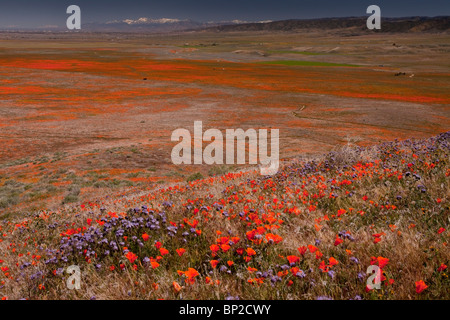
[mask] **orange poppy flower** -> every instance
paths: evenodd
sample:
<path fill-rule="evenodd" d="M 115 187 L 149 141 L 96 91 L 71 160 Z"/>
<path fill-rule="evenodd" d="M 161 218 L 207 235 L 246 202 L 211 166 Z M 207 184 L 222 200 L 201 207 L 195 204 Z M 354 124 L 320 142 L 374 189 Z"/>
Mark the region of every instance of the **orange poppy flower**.
<path fill-rule="evenodd" d="M 219 251 L 220 249 L 220 247 L 218 245 L 214 244 L 210 246 L 210 250 L 215 253 Z"/>
<path fill-rule="evenodd" d="M 188 271 L 187 271 L 184 273 L 187 278 L 187 282 L 191 284 L 193 284 L 195 281 L 195 276 L 196 278 L 199 274 L 198 271 L 192 268 L 189 268 Z"/>
<path fill-rule="evenodd" d="M 213 268 L 216 268 L 219 262 L 218 260 L 211 260 L 210 263 Z"/>
<path fill-rule="evenodd" d="M 318 250 L 315 252 L 316 258 L 318 261 L 323 255 L 323 253 Z"/>
<path fill-rule="evenodd" d="M 234 244 L 237 244 L 240 240 L 240 238 L 238 237 L 232 237 L 231 240 Z"/>
<path fill-rule="evenodd" d="M 248 267 L 247 270 L 251 273 L 258 271 L 257 270 L 257 269 L 252 267 Z"/>
<path fill-rule="evenodd" d="M 329 260 L 330 267 L 331 266 L 333 266 L 339 264 L 339 263 L 334 257 L 330 257 Z"/>
<path fill-rule="evenodd" d="M 380 256 L 380 257 L 377 258 L 379 267 L 382 269 L 388 264 L 389 260 L 388 258 L 384 258 Z"/>
<path fill-rule="evenodd" d="M 182 288 L 177 282 L 173 282 L 173 288 L 176 293 L 180 292 Z"/>
<path fill-rule="evenodd" d="M 134 261 L 138 258 L 137 255 L 133 254 L 135 253 L 129 252 L 125 255 L 126 257 L 130 262 L 130 263 L 134 263 Z"/>
<path fill-rule="evenodd" d="M 269 233 L 267 234 L 266 235 L 266 239 L 269 243 L 269 241 L 273 241 L 276 244 L 280 243 L 283 239 L 281 236 L 270 233 Z"/>

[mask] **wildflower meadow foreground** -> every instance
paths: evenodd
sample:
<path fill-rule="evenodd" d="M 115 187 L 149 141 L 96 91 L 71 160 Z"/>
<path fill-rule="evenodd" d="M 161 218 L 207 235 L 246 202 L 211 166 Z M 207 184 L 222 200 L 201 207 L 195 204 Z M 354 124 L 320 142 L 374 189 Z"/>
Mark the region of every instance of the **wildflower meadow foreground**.
<path fill-rule="evenodd" d="M 310 299 L 450 299 L 450 283 L 447 266 L 450 262 L 449 238 L 450 132 L 425 140 L 396 141 L 371 147 L 347 147 L 315 159 L 292 161 L 283 165 L 275 176 L 260 176 L 258 170 L 233 173 L 130 195 L 63 207 L 59 210 L 28 213 L 0 221 L 0 299 L 153 299 L 220 299 Z"/>

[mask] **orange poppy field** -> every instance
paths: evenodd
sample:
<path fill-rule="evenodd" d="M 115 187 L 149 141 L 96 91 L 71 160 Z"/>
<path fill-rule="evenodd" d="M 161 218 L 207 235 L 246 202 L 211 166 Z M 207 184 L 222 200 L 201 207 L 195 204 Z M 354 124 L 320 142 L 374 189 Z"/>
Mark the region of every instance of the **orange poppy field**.
<path fill-rule="evenodd" d="M 0 299 L 207 299 L 307 299 L 385 299 L 450 299 L 449 263 L 450 109 L 450 37 L 446 34 L 378 34 L 353 36 L 319 32 L 241 32 L 217 33 L 204 31 L 163 35 L 93 34 L 0 33 Z M 205 129 L 279 129 L 281 168 L 275 176 L 262 176 L 252 165 L 173 165 L 171 133 L 180 127 L 193 131 L 194 121 L 202 121 Z M 81 289 L 69 290 L 67 268 L 75 265 L 81 269 Z M 370 265 L 379 268 L 380 287 L 368 287 Z"/>

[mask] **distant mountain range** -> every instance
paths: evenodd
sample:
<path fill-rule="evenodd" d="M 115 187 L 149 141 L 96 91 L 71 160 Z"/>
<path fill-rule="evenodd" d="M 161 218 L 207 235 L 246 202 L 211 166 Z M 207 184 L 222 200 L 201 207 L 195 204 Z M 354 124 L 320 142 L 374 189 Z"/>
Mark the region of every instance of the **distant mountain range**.
<path fill-rule="evenodd" d="M 340 30 L 345 29 L 351 31 L 360 31 L 367 30 L 366 23 L 367 17 L 328 18 L 312 19 L 296 19 L 277 21 L 265 21 L 251 22 L 236 20 L 232 21 L 208 22 L 201 22 L 190 20 L 171 19 L 167 18 L 157 19 L 143 17 L 138 19 L 131 19 L 117 20 L 100 23 L 83 23 L 81 32 L 119 32 L 142 33 L 164 33 L 169 32 L 202 30 L 216 32 L 237 32 L 260 31 L 289 31 L 312 30 Z M 446 32 L 450 30 L 450 16 L 442 16 L 440 17 L 416 17 L 394 18 L 382 18 L 382 29 L 378 32 Z M 47 31 L 58 32 L 67 31 L 65 28 L 56 26 L 44 26 L 33 31 Z M 4 30 L 15 31 L 21 31 L 17 28 L 4 29 Z"/>
<path fill-rule="evenodd" d="M 233 21 L 219 22 L 199 22 L 191 20 L 169 19 L 170 18 L 156 19 L 143 17 L 138 19 L 128 19 L 111 21 L 104 23 L 89 23 L 83 24 L 82 29 L 86 31 L 117 32 L 149 32 L 153 33 L 166 32 L 181 31 L 186 30 L 201 29 L 223 25 L 230 25 L 242 23 L 241 21 L 231 22 Z"/>

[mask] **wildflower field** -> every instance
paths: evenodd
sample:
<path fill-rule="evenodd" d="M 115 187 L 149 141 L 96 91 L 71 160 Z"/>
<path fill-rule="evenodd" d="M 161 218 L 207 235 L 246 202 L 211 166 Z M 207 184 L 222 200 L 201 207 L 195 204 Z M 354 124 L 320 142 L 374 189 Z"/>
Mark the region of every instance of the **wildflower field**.
<path fill-rule="evenodd" d="M 450 131 L 429 139 L 388 142 L 369 147 L 346 147 L 320 157 L 288 161 L 274 177 L 260 176 L 258 171 L 234 172 L 129 195 L 63 207 L 54 211 L 41 211 L 0 221 L 0 299 L 181 299 L 365 299 L 450 299 L 450 283 L 447 266 L 450 262 L 449 237 Z M 81 290 L 68 290 L 67 285 L 67 268 L 74 265 L 81 269 Z M 382 271 L 380 289 L 369 289 L 367 268 L 372 265 L 378 266 Z"/>

